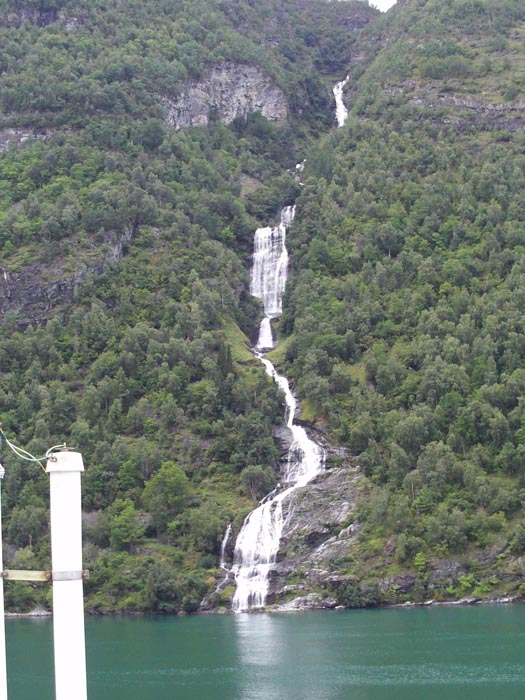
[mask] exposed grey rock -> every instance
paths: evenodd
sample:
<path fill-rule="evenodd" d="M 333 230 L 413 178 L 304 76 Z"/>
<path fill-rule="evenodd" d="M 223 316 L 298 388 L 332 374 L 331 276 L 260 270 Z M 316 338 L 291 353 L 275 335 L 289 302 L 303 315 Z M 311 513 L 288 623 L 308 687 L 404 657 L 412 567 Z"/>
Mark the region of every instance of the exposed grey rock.
<path fill-rule="evenodd" d="M 451 607 L 473 605 L 503 605 L 521 602 L 523 599 L 518 596 L 503 596 L 505 597 L 482 598 L 466 597 L 452 601 L 442 601 L 430 600 L 422 602 L 417 602 L 407 601 L 394 607 L 409 608 L 422 607 L 426 606 L 439 607 Z"/>
<path fill-rule="evenodd" d="M 105 266 L 119 261 L 124 256 L 126 247 L 131 239 L 133 231 L 128 228 L 122 235 L 117 236 L 108 232 L 105 248 L 95 257 L 85 256 L 89 263 L 78 262 L 73 270 L 70 269 L 71 259 L 62 257 L 58 253 L 56 258 L 48 262 L 39 261 L 28 264 L 13 273 L 0 266 L 0 320 L 9 311 L 16 313 L 17 323 L 23 327 L 31 323 L 41 323 L 47 320 L 64 306 L 73 300 L 81 284 L 91 277 L 101 274 Z"/>
<path fill-rule="evenodd" d="M 506 550 L 507 545 L 506 543 L 502 545 L 497 545 L 493 547 L 488 551 L 484 551 L 480 553 L 474 557 L 479 564 L 484 565 L 489 565 L 493 563 L 497 558 L 499 554 L 501 554 Z"/>
<path fill-rule="evenodd" d="M 337 604 L 336 600 L 333 598 L 321 595 L 317 593 L 310 593 L 304 596 L 300 596 L 280 605 L 275 609 L 281 612 L 307 610 L 318 609 L 334 609 Z"/>
<path fill-rule="evenodd" d="M 245 198 L 252 193 L 256 191 L 263 186 L 263 182 L 256 178 L 245 173 L 240 173 L 239 179 L 241 190 L 240 194 L 242 198 Z"/>
<path fill-rule="evenodd" d="M 291 602 L 280 603 L 294 591 L 304 592 L 293 605 L 300 609 L 307 607 L 319 607 L 317 599 L 309 596 L 318 594 L 319 590 L 328 589 L 333 590 L 350 579 L 340 573 L 340 560 L 350 554 L 361 527 L 353 518 L 356 500 L 360 489 L 361 475 L 347 460 L 344 466 L 328 469 L 302 489 L 295 492 L 283 505 L 287 523 L 285 527 L 276 564 L 271 576 L 268 603 L 283 605 L 289 610 Z M 335 607 L 335 601 L 329 604 L 325 607 Z"/>
<path fill-rule="evenodd" d="M 210 112 L 215 112 L 222 122 L 229 124 L 239 117 L 245 117 L 252 113 L 259 112 L 269 120 L 279 124 L 285 123 L 288 115 L 287 101 L 283 92 L 259 66 L 246 64 L 224 63 L 212 67 L 207 76 L 203 80 L 187 82 L 179 95 L 173 98 L 166 96 L 161 97 L 165 110 L 165 120 L 176 129 L 192 126 L 205 127 L 209 124 Z"/>
<path fill-rule="evenodd" d="M 34 25 L 40 27 L 45 27 L 51 24 L 58 23 L 68 31 L 75 30 L 81 22 L 80 18 L 69 14 L 63 11 L 59 11 L 57 7 L 47 7 L 49 8 L 35 6 L 35 7 L 16 8 L 11 12 L 4 13 L 0 18 L 0 26 L 19 28 L 24 25 Z"/>
<path fill-rule="evenodd" d="M 19 27 L 25 24 L 30 24 L 42 27 L 48 26 L 58 20 L 58 10 L 56 7 L 46 8 L 35 7 L 33 8 L 16 8 L 15 12 L 7 13 L 2 20 L 2 25 L 10 27 Z"/>
<path fill-rule="evenodd" d="M 468 110 L 472 110 L 478 112 L 497 112 L 501 113 L 518 112 L 525 112 L 525 100 L 512 101 L 503 103 L 492 103 L 480 100 L 471 96 L 443 94 L 438 94 L 434 99 L 430 98 L 416 98 L 415 101 L 429 106 L 445 106 Z"/>
<path fill-rule="evenodd" d="M 58 16 L 58 20 L 62 25 L 66 31 L 76 31 L 80 27 L 82 23 L 80 18 L 75 16 L 69 15 L 64 14 L 66 13 L 60 12 Z"/>
<path fill-rule="evenodd" d="M 93 527 L 97 525 L 100 517 L 101 511 L 96 511 L 88 512 L 82 511 L 82 522 L 83 526 Z"/>
<path fill-rule="evenodd" d="M 0 152 L 4 152 L 16 145 L 24 143 L 28 141 L 37 139 L 45 141 L 49 138 L 50 134 L 49 130 L 41 129 L 4 128 L 6 129 L 0 129 Z"/>
<path fill-rule="evenodd" d="M 48 617 L 52 616 L 52 612 L 45 610 L 42 606 L 37 606 L 31 611 L 26 613 L 6 612 L 4 617 L 11 618 L 35 618 Z"/>
<path fill-rule="evenodd" d="M 417 577 L 415 574 L 405 573 L 390 578 L 386 578 L 380 581 L 378 585 L 379 589 L 385 592 L 389 591 L 395 588 L 399 594 L 405 595 L 411 593 L 414 589 L 416 583 Z"/>
<path fill-rule="evenodd" d="M 277 426 L 274 430 L 274 436 L 280 445 L 282 457 L 288 454 L 290 448 L 293 441 L 293 435 L 290 429 L 286 425 Z"/>
<path fill-rule="evenodd" d="M 449 110 L 446 116 L 434 120 L 438 123 L 453 126 L 460 132 L 472 127 L 480 131 L 494 131 L 525 132 L 525 100 L 503 101 L 489 102 L 470 95 L 443 93 L 437 91 L 437 86 L 433 83 L 421 84 L 414 80 L 407 80 L 402 85 L 385 87 L 385 91 L 389 94 L 406 94 L 413 103 L 430 108 L 445 108 Z"/>
<path fill-rule="evenodd" d="M 442 589 L 452 585 L 457 585 L 460 577 L 467 573 L 466 567 L 456 560 L 450 559 L 444 559 L 440 560 L 435 560 L 431 562 L 429 572 L 429 583 L 434 587 Z"/>
<path fill-rule="evenodd" d="M 489 102 L 467 94 L 455 94 L 447 92 L 438 92 L 439 85 L 435 83 L 421 83 L 410 78 L 399 85 L 391 86 L 385 86 L 384 91 L 389 94 L 406 94 L 414 103 L 432 107 L 443 106 L 463 110 L 471 110 L 477 112 L 521 113 L 525 112 L 525 100 Z"/>

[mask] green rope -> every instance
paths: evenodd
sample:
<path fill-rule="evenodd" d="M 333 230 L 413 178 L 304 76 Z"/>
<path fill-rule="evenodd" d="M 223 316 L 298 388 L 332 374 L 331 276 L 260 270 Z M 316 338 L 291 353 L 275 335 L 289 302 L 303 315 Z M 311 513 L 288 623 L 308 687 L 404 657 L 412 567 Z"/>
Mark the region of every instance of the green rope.
<path fill-rule="evenodd" d="M 42 470 L 46 473 L 46 470 L 41 461 L 47 459 L 47 455 L 40 457 L 35 457 L 30 453 L 24 449 L 16 446 L 11 442 L 9 440 L 0 423 L 0 437 L 4 440 L 6 444 L 12 451 L 16 456 L 23 460 L 39 464 Z"/>

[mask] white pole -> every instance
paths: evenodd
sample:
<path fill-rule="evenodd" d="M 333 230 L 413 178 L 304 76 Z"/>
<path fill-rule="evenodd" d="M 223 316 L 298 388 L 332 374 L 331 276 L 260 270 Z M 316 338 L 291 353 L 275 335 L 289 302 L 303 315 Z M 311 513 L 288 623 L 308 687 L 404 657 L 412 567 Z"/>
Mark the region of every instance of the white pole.
<path fill-rule="evenodd" d="M 0 576 L 0 700 L 7 700 L 8 696 L 7 691 L 6 650 L 5 635 L 4 591 L 4 578 Z M 0 464 L 0 570 L 3 574 L 3 545 L 2 537 L 1 514 L 1 494 L 2 481 L 5 474 L 4 468 Z"/>
<path fill-rule="evenodd" d="M 81 509 L 81 489 L 80 474 L 84 469 L 82 455 L 76 452 L 61 451 L 52 453 L 47 462 L 47 471 L 50 476 L 50 503 L 52 566 L 53 572 L 53 615 L 56 700 L 87 700 L 82 568 Z"/>

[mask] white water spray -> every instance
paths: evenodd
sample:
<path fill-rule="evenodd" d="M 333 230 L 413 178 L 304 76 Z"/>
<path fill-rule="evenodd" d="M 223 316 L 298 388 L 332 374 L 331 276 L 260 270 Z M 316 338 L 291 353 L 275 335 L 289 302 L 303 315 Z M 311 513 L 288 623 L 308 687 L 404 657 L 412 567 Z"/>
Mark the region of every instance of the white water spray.
<path fill-rule="evenodd" d="M 345 79 L 337 83 L 333 88 L 333 92 L 336 104 L 336 121 L 338 127 L 342 127 L 345 123 L 348 117 L 348 111 L 344 103 L 343 98 L 343 91 L 345 87 L 349 80 L 348 74 Z"/>
<path fill-rule="evenodd" d="M 219 567 L 225 571 L 229 572 L 226 562 L 225 555 L 226 551 L 226 547 L 231 535 L 232 527 L 232 522 L 230 522 L 227 527 L 221 545 L 221 550 Z"/>
<path fill-rule="evenodd" d="M 282 209 L 280 223 L 275 227 L 258 228 L 255 232 L 253 262 L 251 277 L 250 293 L 263 301 L 264 313 L 264 318 L 260 326 L 259 336 L 256 346 L 257 350 L 267 350 L 273 348 L 273 339 L 271 327 L 271 319 L 276 318 L 282 314 L 282 297 L 284 293 L 287 275 L 288 255 L 286 248 L 286 233 L 295 213 L 295 207 L 289 206 Z"/>

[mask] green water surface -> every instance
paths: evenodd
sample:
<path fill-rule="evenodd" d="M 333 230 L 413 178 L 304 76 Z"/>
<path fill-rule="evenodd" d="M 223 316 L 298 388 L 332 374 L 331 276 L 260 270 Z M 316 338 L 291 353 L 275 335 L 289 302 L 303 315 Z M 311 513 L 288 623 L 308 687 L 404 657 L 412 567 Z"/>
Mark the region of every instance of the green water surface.
<path fill-rule="evenodd" d="M 87 618 L 86 624 L 89 700 L 450 700 L 525 700 L 525 606 L 401 609 L 166 618 Z M 9 700 L 54 700 L 51 620 L 7 620 Z"/>

